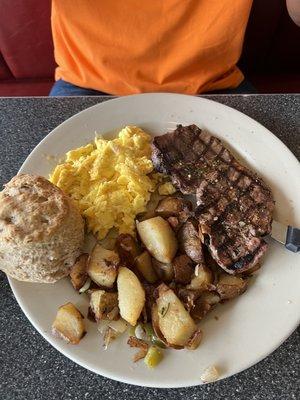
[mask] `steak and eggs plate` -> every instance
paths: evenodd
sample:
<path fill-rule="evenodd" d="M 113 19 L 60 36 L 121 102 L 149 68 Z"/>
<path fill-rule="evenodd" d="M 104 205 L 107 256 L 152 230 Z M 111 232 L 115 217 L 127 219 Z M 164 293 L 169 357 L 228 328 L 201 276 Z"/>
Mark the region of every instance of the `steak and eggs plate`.
<path fill-rule="evenodd" d="M 13 246 L 19 254 L 26 254 L 28 245 L 6 236 L 8 229 L 18 232 L 28 207 L 22 206 L 15 207 L 14 216 L 7 217 L 7 205 L 26 200 L 27 191 L 40 222 L 48 218 L 46 225 L 39 225 L 38 229 L 47 228 L 47 242 L 51 242 L 52 259 L 48 267 L 50 276 L 59 278 L 68 274 L 75 290 L 87 294 L 87 317 L 97 322 L 106 348 L 121 335 L 129 332 L 128 345 L 138 350 L 133 361 L 144 359 L 147 366 L 154 367 L 162 360 L 164 348 L 195 350 L 200 345 L 202 336 L 201 320 L 217 305 L 240 295 L 246 290 L 252 273 L 260 268 L 267 245 L 263 238 L 271 229 L 274 201 L 271 191 L 261 178 L 237 161 L 220 139 L 194 125 L 185 126 L 180 125 L 173 131 L 153 139 L 139 127 L 124 127 L 113 141 L 97 137 L 94 142 L 68 152 L 63 163 L 57 165 L 50 175 L 50 182 L 39 177 L 21 176 L 9 183 L 1 194 L 0 202 L 1 220 L 0 243 L 2 251 Z M 71 210 L 76 210 L 79 227 L 77 231 L 80 237 L 81 221 L 85 221 L 85 232 L 94 235 L 96 243 L 90 254 L 83 253 L 83 239 L 78 240 L 72 250 L 73 264 L 58 261 L 62 251 L 60 242 L 52 239 L 70 217 Z M 59 308 L 53 326 L 53 333 L 73 344 L 79 343 L 86 333 L 84 317 L 70 301 Z M 49 191 L 69 205 L 58 227 L 49 231 L 49 208 L 41 205 L 50 201 L 39 188 L 49 185 Z M 18 280 L 17 271 L 21 270 L 22 257 L 18 256 L 16 263 L 7 268 L 5 258 L 0 253 L 0 268 Z M 35 238 L 35 251 L 43 255 L 47 248 L 42 234 L 39 241 Z M 55 281 L 48 277 L 44 262 L 41 266 L 45 282 Z M 18 190 L 11 190 L 18 179 L 24 181 Z M 30 264 L 26 266 L 26 280 L 30 280 Z M 57 267 L 57 275 L 51 272 L 53 262 Z M 39 274 L 38 265 L 34 265 L 35 274 Z M 37 229 L 34 223 L 26 229 Z M 60 255 L 55 259 L 56 245 Z M 77 253 L 80 241 L 81 254 Z"/>

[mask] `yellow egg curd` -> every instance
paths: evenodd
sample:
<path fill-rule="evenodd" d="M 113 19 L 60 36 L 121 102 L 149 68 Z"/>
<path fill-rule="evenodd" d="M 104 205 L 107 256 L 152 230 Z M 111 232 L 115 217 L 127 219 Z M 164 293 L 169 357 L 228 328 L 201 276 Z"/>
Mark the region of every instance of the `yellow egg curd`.
<path fill-rule="evenodd" d="M 136 215 L 145 211 L 151 194 L 162 181 L 160 174 L 154 173 L 151 158 L 151 136 L 138 127 L 134 126 L 128 126 L 121 130 L 116 138 L 112 140 L 106 140 L 98 136 L 93 143 L 70 151 L 66 153 L 65 162 L 56 166 L 50 176 L 50 181 L 59 187 L 75 201 L 82 215 L 86 219 L 88 231 L 94 232 L 98 239 L 103 239 L 111 228 L 116 228 L 121 233 L 129 233 L 134 234 L 135 228 L 135 219 Z M 163 188 L 172 191 L 173 187 Z"/>

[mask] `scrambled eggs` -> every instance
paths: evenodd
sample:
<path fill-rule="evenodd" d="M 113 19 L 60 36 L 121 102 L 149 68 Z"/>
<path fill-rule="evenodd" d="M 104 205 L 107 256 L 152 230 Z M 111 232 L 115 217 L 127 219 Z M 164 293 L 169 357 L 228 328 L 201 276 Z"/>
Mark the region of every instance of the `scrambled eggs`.
<path fill-rule="evenodd" d="M 93 232 L 99 239 L 103 239 L 111 228 L 117 228 L 120 233 L 129 233 L 134 234 L 135 225 L 134 221 L 137 214 L 145 211 L 151 194 L 162 180 L 161 175 L 153 172 L 153 165 L 151 159 L 151 137 L 140 128 L 133 126 L 128 126 L 120 131 L 117 138 L 109 141 L 99 137 L 92 143 L 70 151 L 66 155 L 66 159 L 64 163 L 56 166 L 50 177 L 50 181 L 55 184 L 72 197 L 77 204 L 82 215 L 86 218 L 88 230 Z M 163 188 L 173 191 L 173 187 Z"/>

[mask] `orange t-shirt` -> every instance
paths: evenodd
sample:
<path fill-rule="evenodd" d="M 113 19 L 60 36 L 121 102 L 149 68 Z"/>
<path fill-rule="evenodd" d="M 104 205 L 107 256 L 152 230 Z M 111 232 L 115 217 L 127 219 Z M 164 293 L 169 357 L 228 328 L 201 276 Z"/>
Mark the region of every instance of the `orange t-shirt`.
<path fill-rule="evenodd" d="M 55 50 L 55 58 L 58 65 L 56 72 L 56 79 L 61 79 L 82 87 L 95 89 L 112 94 L 121 95 L 145 92 L 173 92 L 193 94 L 238 86 L 243 79 L 243 75 L 236 65 L 241 53 L 245 29 L 253 0 L 103 0 L 52 0 L 52 27 Z"/>

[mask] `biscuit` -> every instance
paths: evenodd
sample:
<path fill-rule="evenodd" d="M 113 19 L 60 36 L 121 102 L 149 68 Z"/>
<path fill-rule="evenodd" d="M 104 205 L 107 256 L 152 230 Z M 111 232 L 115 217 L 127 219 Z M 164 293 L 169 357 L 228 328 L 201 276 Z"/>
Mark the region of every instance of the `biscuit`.
<path fill-rule="evenodd" d="M 21 174 L 16 176 L 8 183 L 0 194 L 0 269 L 13 278 L 23 281 L 52 283 L 69 274 L 69 270 L 80 253 L 84 238 L 84 222 L 79 212 L 71 199 L 57 187 L 43 177 L 25 174 Z"/>

